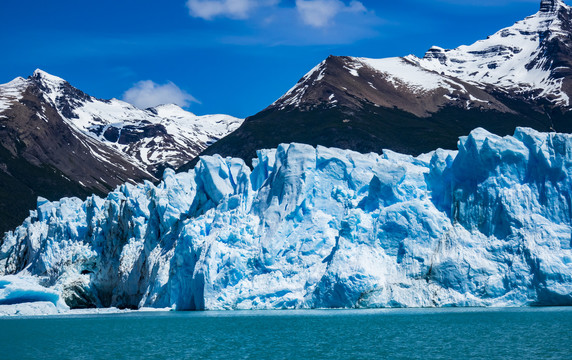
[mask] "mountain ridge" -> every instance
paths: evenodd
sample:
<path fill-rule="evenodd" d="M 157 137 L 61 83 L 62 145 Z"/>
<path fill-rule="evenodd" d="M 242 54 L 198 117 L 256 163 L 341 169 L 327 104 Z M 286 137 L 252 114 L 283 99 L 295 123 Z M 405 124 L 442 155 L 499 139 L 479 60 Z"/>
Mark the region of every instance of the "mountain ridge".
<path fill-rule="evenodd" d="M 237 156 L 248 162 L 255 156 L 257 148 L 273 148 L 281 143 L 300 142 L 316 145 L 333 146 L 365 152 L 387 149 L 416 155 L 439 147 L 453 149 L 459 136 L 464 136 L 477 127 L 483 127 L 497 135 L 510 135 L 518 125 L 531 127 L 541 131 L 572 132 L 572 116 L 569 98 L 572 94 L 572 40 L 570 36 L 572 25 L 572 9 L 562 1 L 542 1 L 538 12 L 473 44 L 449 50 L 434 46 L 421 58 L 411 55 L 399 58 L 373 59 L 344 56 L 330 56 L 311 70 L 292 88 L 264 110 L 248 118 L 237 130 L 204 151 L 203 155 Z M 196 159 L 180 169 L 185 171 L 196 164 Z"/>
<path fill-rule="evenodd" d="M 160 177 L 162 172 L 156 170 L 167 166 L 176 167 L 208 146 L 222 135 L 233 131 L 243 120 L 226 115 L 213 115 L 197 116 L 173 104 L 166 104 L 146 109 L 139 109 L 128 103 L 117 99 L 103 100 L 89 96 L 62 79 L 37 69 L 30 78 L 38 82 L 64 120 L 88 136 L 100 141 L 126 155 L 143 169 Z M 154 146 L 150 146 L 146 139 L 157 142 Z M 164 155 L 164 153 L 175 152 L 177 156 Z"/>

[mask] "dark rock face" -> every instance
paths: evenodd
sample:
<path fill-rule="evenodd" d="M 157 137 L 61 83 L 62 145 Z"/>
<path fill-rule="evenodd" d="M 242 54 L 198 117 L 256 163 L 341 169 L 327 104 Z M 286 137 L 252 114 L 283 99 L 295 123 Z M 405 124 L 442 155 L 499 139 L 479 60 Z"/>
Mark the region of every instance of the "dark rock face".
<path fill-rule="evenodd" d="M 572 132 L 572 114 L 553 113 L 552 121 L 546 114 L 540 112 L 506 113 L 489 110 L 464 110 L 453 106 L 444 108 L 428 117 L 422 118 L 398 109 L 379 107 L 365 103 L 359 111 L 347 107 L 341 108 L 317 108 L 311 111 L 303 111 L 295 108 L 279 111 L 268 109 L 247 119 L 237 131 L 219 141 L 206 150 L 202 154 L 240 157 L 248 163 L 256 156 L 256 150 L 263 148 L 275 148 L 281 143 L 295 142 L 349 149 L 364 153 L 373 152 L 380 153 L 385 149 L 407 154 L 418 155 L 438 148 L 455 149 L 459 137 L 467 134 L 476 127 L 483 127 L 499 135 L 513 134 L 516 126 L 527 126 L 543 131 L 550 131 L 553 125 L 567 132 Z M 179 170 L 184 171 L 195 165 L 191 162 Z M 515 103 L 526 108 L 525 104 Z"/>
<path fill-rule="evenodd" d="M 122 145 L 126 145 L 134 143 L 147 138 L 153 138 L 159 136 L 169 136 L 164 126 L 157 124 L 148 124 L 144 125 L 136 126 L 127 125 L 120 128 L 112 126 L 108 127 L 103 134 L 104 138 L 108 141 L 112 142 L 116 142 Z M 93 132 L 100 134 L 102 130 L 100 127 Z"/>
<path fill-rule="evenodd" d="M 153 138 L 159 136 L 169 136 L 164 126 L 157 124 L 150 124 L 148 125 L 136 127 L 134 126 L 126 126 L 122 128 L 121 135 L 118 140 L 119 143 L 125 145 L 136 142 L 142 139 L 149 138 Z"/>
<path fill-rule="evenodd" d="M 540 9 L 541 12 L 553 12 L 557 10 L 560 5 L 562 5 L 562 4 L 561 0 L 541 0 Z"/>
<path fill-rule="evenodd" d="M 550 37 L 551 33 L 547 32 L 540 35 L 546 39 L 542 44 L 542 52 L 550 61 L 545 63 L 545 68 L 550 68 L 552 76 L 557 79 L 563 79 L 562 91 L 567 94 L 572 95 L 572 11 L 570 7 L 562 6 L 561 1 L 557 0 L 553 2 L 559 4 L 556 8 L 558 21 L 559 19 L 562 34 L 556 36 Z M 534 60 L 537 62 L 543 60 L 539 58 Z"/>
<path fill-rule="evenodd" d="M 65 303 L 72 309 L 82 309 L 97 308 L 98 302 L 91 289 L 90 289 L 80 282 L 75 282 L 70 284 L 65 288 L 63 292 L 64 298 Z"/>

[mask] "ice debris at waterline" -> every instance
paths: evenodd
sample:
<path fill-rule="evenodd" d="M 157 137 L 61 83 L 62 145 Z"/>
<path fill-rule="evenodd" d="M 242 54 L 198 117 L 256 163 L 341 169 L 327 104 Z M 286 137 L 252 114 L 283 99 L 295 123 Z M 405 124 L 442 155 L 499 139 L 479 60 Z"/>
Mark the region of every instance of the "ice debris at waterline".
<path fill-rule="evenodd" d="M 16 276 L 11 275 L 0 277 L 0 316 L 5 315 L 35 315 L 56 314 L 70 309 L 63 301 L 59 294 L 56 290 L 47 288 L 38 284 L 39 278 L 30 276 Z"/>
<path fill-rule="evenodd" d="M 240 158 L 203 157 L 193 171 L 177 174 L 168 169 L 161 184 L 123 185 L 103 199 L 93 195 L 84 202 L 72 197 L 55 202 L 39 200 L 38 207 L 20 227 L 5 235 L 0 251 L 0 274 L 41 277 L 44 286 L 57 292 L 70 308 L 109 307 L 130 308 L 151 307 L 188 309 L 265 309 L 286 308 L 572 305 L 571 197 L 572 187 L 572 135 L 539 132 L 520 127 L 513 136 L 499 137 L 479 128 L 459 140 L 459 152 L 439 150 L 416 158 L 387 151 L 380 155 L 298 144 L 280 145 L 276 150 L 260 150 L 252 171 Z"/>

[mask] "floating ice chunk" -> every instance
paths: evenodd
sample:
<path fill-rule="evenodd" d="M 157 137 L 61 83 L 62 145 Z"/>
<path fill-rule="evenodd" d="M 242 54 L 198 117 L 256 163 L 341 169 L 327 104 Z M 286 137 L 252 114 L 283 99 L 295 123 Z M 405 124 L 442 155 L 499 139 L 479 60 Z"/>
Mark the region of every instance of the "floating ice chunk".
<path fill-rule="evenodd" d="M 61 299 L 58 291 L 39 285 L 39 279 L 31 276 L 17 276 L 9 275 L 0 277 L 0 315 L 38 315 L 50 313 L 57 313 L 63 311 L 70 310 L 67 306 Z"/>

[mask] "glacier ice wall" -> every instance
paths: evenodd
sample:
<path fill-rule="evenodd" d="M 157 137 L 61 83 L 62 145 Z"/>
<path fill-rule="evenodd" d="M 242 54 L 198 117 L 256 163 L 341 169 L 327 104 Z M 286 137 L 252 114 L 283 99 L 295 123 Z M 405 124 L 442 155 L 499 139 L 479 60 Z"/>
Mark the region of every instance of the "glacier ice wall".
<path fill-rule="evenodd" d="M 513 136 L 501 138 L 478 128 L 459 141 L 459 152 L 439 150 L 416 158 L 386 151 L 381 155 L 288 143 L 271 150 L 260 150 L 252 171 L 241 159 L 203 157 L 193 171 L 177 174 L 167 169 L 160 184 L 123 185 L 104 199 L 93 196 L 84 201 L 69 197 L 53 203 L 39 198 L 38 207 L 20 227 L 4 236 L 0 249 L 0 275 L 36 276 L 42 285 L 58 293 L 71 308 L 98 307 L 171 307 L 181 310 L 206 309 L 257 309 L 284 308 L 572 305 L 572 187 L 572 136 L 518 128 Z"/>

